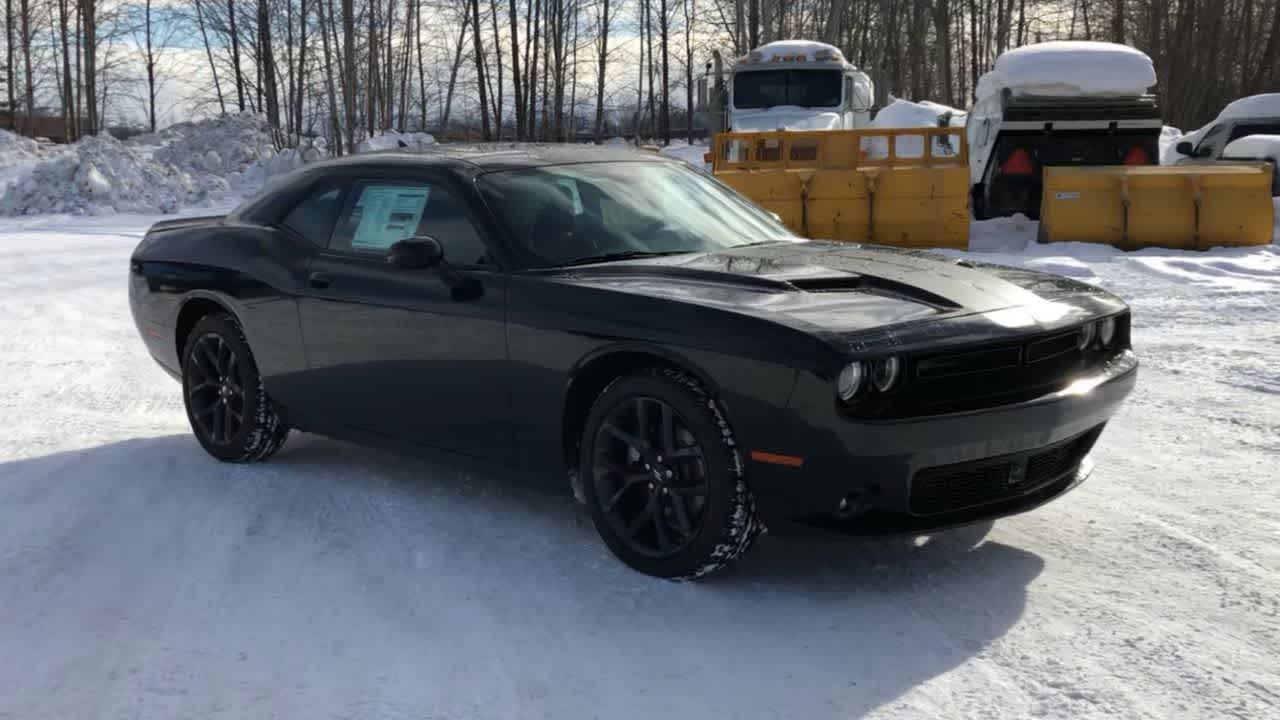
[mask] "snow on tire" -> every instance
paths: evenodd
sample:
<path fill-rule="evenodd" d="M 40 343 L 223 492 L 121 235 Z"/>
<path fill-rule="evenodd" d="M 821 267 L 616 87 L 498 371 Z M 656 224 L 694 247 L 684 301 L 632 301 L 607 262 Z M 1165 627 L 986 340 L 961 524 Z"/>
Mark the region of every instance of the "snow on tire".
<path fill-rule="evenodd" d="M 643 573 L 675 580 L 696 579 L 723 568 L 746 553 L 765 528 L 758 518 L 754 496 L 745 477 L 744 465 L 733 431 L 719 403 L 693 376 L 672 367 L 656 367 L 619 378 L 606 387 L 592 407 L 585 422 L 580 462 L 581 484 L 595 526 L 608 547 L 622 562 Z M 610 473 L 616 473 L 617 461 L 596 460 L 612 450 L 598 447 L 609 432 L 605 427 L 627 403 L 652 402 L 659 412 L 668 404 L 683 431 L 694 440 L 698 451 L 696 462 L 698 477 L 706 488 L 696 529 L 669 553 L 651 552 L 633 541 L 620 526 L 630 530 L 634 523 L 621 523 L 611 513 L 627 490 L 611 486 Z M 680 491 L 695 488 L 662 483 L 665 465 L 650 467 L 649 460 L 663 460 L 660 454 L 649 455 L 660 443 L 640 451 L 627 449 L 633 479 L 646 472 L 654 472 L 655 482 L 647 484 L 655 511 L 643 504 L 643 494 L 633 506 L 643 506 L 653 524 L 666 523 L 667 514 L 678 515 L 688 524 L 690 507 Z M 646 440 L 650 428 L 637 420 L 630 432 Z M 668 433 L 668 426 L 654 419 L 651 426 Z M 670 489 L 671 499 L 656 499 L 657 493 L 667 496 Z M 684 510 L 674 510 L 677 501 Z"/>

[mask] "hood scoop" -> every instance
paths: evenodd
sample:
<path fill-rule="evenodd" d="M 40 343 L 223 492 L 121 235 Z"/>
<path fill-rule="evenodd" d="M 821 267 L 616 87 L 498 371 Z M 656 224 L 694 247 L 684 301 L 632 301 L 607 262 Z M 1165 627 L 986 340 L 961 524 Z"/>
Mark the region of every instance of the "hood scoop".
<path fill-rule="evenodd" d="M 789 279 L 788 283 L 797 290 L 810 293 L 855 292 L 866 292 L 905 299 L 933 306 L 939 309 L 947 310 L 958 309 L 961 305 L 946 298 L 913 285 L 871 275 L 849 273 L 832 276 Z"/>

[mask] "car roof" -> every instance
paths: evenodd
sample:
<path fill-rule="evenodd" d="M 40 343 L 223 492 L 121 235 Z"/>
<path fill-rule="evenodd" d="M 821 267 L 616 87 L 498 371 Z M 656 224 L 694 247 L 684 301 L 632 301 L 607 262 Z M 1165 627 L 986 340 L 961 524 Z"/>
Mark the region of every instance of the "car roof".
<path fill-rule="evenodd" d="M 357 165 L 410 166 L 468 166 L 480 172 L 591 162 L 671 161 L 657 153 L 628 147 L 564 144 L 512 143 L 484 143 L 480 144 L 449 144 L 433 146 L 422 150 L 400 149 L 378 151 L 318 162 L 306 167 L 311 170 Z"/>

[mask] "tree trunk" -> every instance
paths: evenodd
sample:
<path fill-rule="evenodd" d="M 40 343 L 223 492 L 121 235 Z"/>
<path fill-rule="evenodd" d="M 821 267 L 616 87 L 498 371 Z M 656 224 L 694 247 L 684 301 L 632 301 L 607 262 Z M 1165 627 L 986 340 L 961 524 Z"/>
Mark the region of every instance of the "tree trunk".
<path fill-rule="evenodd" d="M 151 0 L 145 0 L 144 8 L 145 66 L 147 81 L 147 99 L 149 130 L 154 133 L 157 129 L 156 112 L 156 93 L 155 58 L 152 40 Z"/>
<path fill-rule="evenodd" d="M 520 63 L 517 5 L 516 0 L 509 0 L 509 10 L 508 10 L 511 39 L 512 79 L 515 105 L 514 112 L 516 139 L 520 141 L 525 139 L 525 102 L 522 91 Z M 603 0 L 607 6 L 608 0 Z"/>
<path fill-rule="evenodd" d="M 330 129 L 333 140 L 333 155 L 338 156 L 343 155 L 343 141 L 334 76 L 333 50 L 330 40 L 333 21 L 332 14 L 332 5 L 329 5 L 329 12 L 326 13 L 325 2 L 321 1 L 317 5 L 319 28 L 322 39 L 323 61 L 330 117 Z"/>
<path fill-rule="evenodd" d="M 271 33 L 268 0 L 258 0 L 258 33 L 260 64 L 262 68 L 260 83 L 263 87 L 267 118 L 272 132 L 279 144 L 280 140 L 277 134 L 281 127 L 279 102 Z"/>
<path fill-rule="evenodd" d="M 354 27 L 355 19 L 353 5 L 353 0 L 342 0 L 343 52 L 343 76 L 342 80 L 345 117 L 345 126 L 348 151 L 354 153 L 355 149 L 356 105 L 355 86 L 356 82 Z M 330 16 L 332 20 L 332 6 L 330 6 Z"/>
<path fill-rule="evenodd" d="M 83 26 L 84 70 L 84 91 L 86 115 L 86 134 L 93 135 L 99 132 L 96 53 L 97 48 L 96 25 L 96 0 L 80 0 Z"/>
<path fill-rule="evenodd" d="M 238 103 L 238 108 L 242 112 L 246 109 L 243 74 L 241 70 L 239 38 L 235 15 L 235 0 L 227 0 L 227 4 L 229 20 L 229 28 L 232 56 L 233 71 L 236 84 Z M 86 26 L 90 23 L 86 17 Z"/>
<path fill-rule="evenodd" d="M 73 141 L 78 138 L 79 132 L 73 86 L 69 44 L 70 38 L 68 20 L 68 0 L 58 0 L 58 16 L 62 57 L 62 106 L 68 141 Z"/>
<path fill-rule="evenodd" d="M 15 89 L 16 89 L 15 56 L 13 0 L 5 0 L 6 6 L 6 84 L 9 115 L 9 130 L 16 130 L 16 119 L 17 115 Z"/>
<path fill-rule="evenodd" d="M 483 56 L 483 44 L 481 32 L 479 9 L 479 0 L 471 0 L 471 16 L 473 31 L 473 44 L 477 76 L 477 81 L 481 119 L 481 133 L 483 141 L 490 141 L 491 133 L 488 104 L 488 98 L 485 85 L 485 74 Z"/>
<path fill-rule="evenodd" d="M 604 106 L 610 22 L 610 0 L 601 0 L 602 8 L 597 32 L 598 36 L 596 99 L 596 106 L 594 136 L 597 143 L 601 142 L 603 137 L 605 113 Z"/>
<path fill-rule="evenodd" d="M 463 51 L 468 23 L 465 18 L 460 25 L 460 32 L 455 49 L 455 53 L 451 68 L 447 90 L 442 112 L 440 125 L 442 133 L 447 131 L 458 74 L 464 56 Z"/>
<path fill-rule="evenodd" d="M 670 115 L 670 85 L 669 62 L 669 22 L 667 0 L 659 0 L 659 19 L 662 87 L 660 123 L 664 145 L 669 145 L 671 140 Z"/>
<path fill-rule="evenodd" d="M 20 6 L 21 18 L 21 46 L 23 58 L 25 85 L 25 95 L 26 133 L 34 135 L 34 71 L 32 65 L 32 53 L 31 8 L 28 0 L 21 0 Z"/>
<path fill-rule="evenodd" d="M 195 0 L 195 4 L 198 26 L 203 42 L 210 68 L 220 112 L 226 114 L 226 109 L 224 97 L 222 93 L 216 65 L 213 55 L 203 15 L 201 0 Z"/>

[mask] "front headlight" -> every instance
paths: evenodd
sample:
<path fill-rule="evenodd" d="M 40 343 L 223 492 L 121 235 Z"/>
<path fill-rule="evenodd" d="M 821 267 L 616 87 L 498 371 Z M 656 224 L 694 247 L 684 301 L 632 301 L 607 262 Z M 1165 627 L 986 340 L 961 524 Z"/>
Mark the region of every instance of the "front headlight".
<path fill-rule="evenodd" d="M 1078 340 L 1078 346 L 1080 350 L 1084 350 L 1092 344 L 1097 332 L 1097 327 L 1095 323 L 1088 323 L 1080 328 Z"/>
<path fill-rule="evenodd" d="M 881 392 L 887 391 L 895 385 L 899 376 L 901 364 L 898 358 L 893 356 L 876 360 L 872 364 L 871 378 L 872 383 L 877 390 Z"/>
<path fill-rule="evenodd" d="M 1116 329 L 1117 325 L 1114 317 L 1103 319 L 1099 324 L 1099 328 L 1098 333 L 1101 344 L 1105 347 L 1110 347 L 1115 339 Z"/>
<path fill-rule="evenodd" d="M 856 395 L 862 383 L 864 372 L 862 363 L 854 360 L 842 369 L 837 379 L 837 395 L 844 402 L 850 402 Z"/>

